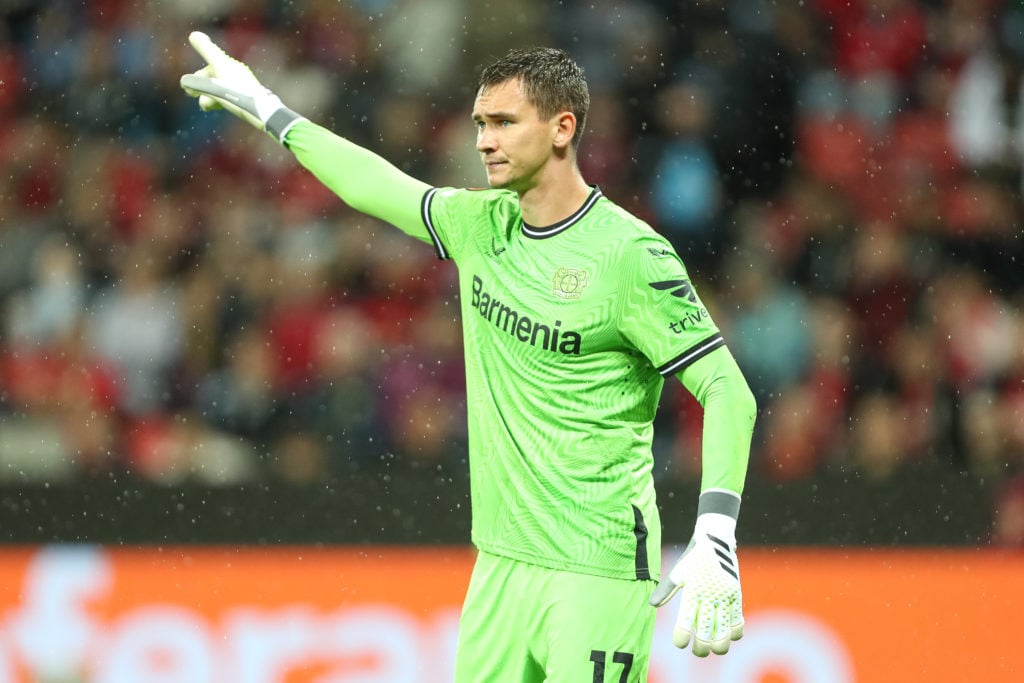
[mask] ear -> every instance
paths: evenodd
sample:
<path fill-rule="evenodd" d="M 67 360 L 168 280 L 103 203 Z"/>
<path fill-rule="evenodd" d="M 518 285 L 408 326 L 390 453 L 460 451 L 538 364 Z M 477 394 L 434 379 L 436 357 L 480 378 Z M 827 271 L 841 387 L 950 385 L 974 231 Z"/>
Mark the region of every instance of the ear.
<path fill-rule="evenodd" d="M 563 111 L 556 115 L 554 121 L 555 127 L 556 125 L 553 143 L 556 148 L 565 148 L 569 146 L 575 134 L 577 122 L 575 115 L 569 111 Z"/>

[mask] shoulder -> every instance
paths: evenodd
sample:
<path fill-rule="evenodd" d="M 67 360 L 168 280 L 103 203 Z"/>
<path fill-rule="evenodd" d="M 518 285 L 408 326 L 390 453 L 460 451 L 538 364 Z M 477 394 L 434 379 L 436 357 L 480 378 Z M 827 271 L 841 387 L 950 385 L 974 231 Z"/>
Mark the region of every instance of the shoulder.
<path fill-rule="evenodd" d="M 646 292 L 650 288 L 659 289 L 654 283 L 678 283 L 689 279 L 687 267 L 671 242 L 646 222 L 610 200 L 604 199 L 595 206 L 596 212 L 592 237 L 589 241 L 592 250 L 612 255 L 613 268 L 625 288 L 641 285 L 640 290 Z"/>
<path fill-rule="evenodd" d="M 648 223 L 604 196 L 595 206 L 592 224 L 601 237 L 614 244 L 622 258 L 655 257 L 672 256 L 678 259 L 675 249 L 671 243 Z"/>
<path fill-rule="evenodd" d="M 518 204 L 515 193 L 507 190 L 484 188 L 470 188 L 436 187 L 428 191 L 426 200 L 433 205 L 441 205 L 455 207 L 487 207 L 492 209 L 517 208 Z"/>

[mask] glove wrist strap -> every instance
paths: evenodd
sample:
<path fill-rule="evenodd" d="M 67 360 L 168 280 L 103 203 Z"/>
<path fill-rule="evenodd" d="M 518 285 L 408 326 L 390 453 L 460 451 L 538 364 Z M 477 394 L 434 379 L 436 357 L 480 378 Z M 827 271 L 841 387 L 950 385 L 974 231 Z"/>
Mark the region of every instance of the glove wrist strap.
<path fill-rule="evenodd" d="M 741 500 L 739 494 L 725 489 L 706 489 L 700 494 L 697 511 L 698 516 L 707 513 L 721 514 L 730 517 L 734 520 L 738 519 Z"/>
<path fill-rule="evenodd" d="M 265 121 L 265 130 L 276 140 L 282 144 L 287 133 L 295 124 L 304 119 L 301 115 L 283 105 L 274 111 Z"/>
<path fill-rule="evenodd" d="M 740 497 L 736 492 L 720 489 L 709 489 L 701 493 L 698 504 L 697 517 L 695 528 L 695 534 L 709 534 L 724 541 L 734 548 L 736 544 L 735 537 L 736 524 L 740 506 Z"/>

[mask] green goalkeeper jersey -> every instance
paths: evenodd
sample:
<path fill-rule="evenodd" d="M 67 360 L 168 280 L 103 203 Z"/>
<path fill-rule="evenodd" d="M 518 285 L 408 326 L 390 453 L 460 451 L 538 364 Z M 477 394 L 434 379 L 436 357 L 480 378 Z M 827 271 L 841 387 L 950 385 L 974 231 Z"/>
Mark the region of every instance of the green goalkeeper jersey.
<path fill-rule="evenodd" d="M 555 225 L 537 228 L 524 224 L 516 195 L 508 191 L 440 188 L 428 191 L 423 198 L 422 217 L 439 256 L 458 264 L 466 359 L 473 541 L 482 550 L 547 567 L 623 579 L 645 579 L 659 576 L 661 534 L 652 476 L 653 420 L 665 379 L 725 343 L 690 283 L 686 268 L 671 245 L 644 223 L 594 190 L 577 213 Z"/>
<path fill-rule="evenodd" d="M 301 121 L 289 130 L 285 143 L 311 172 L 353 208 L 391 223 L 415 238 L 434 244 L 441 258 L 452 258 L 459 267 L 465 343 L 474 543 L 483 550 L 548 567 L 621 578 L 658 578 L 661 538 L 652 479 L 652 423 L 665 376 L 676 374 L 704 407 L 702 489 L 742 490 L 755 412 L 752 395 L 726 348 L 684 375 L 683 369 L 725 344 L 689 281 L 685 267 L 669 243 L 651 228 L 594 191 L 576 214 L 553 226 L 536 228 L 523 224 L 517 196 L 512 191 L 437 189 L 403 173 L 382 158 L 311 122 Z"/>

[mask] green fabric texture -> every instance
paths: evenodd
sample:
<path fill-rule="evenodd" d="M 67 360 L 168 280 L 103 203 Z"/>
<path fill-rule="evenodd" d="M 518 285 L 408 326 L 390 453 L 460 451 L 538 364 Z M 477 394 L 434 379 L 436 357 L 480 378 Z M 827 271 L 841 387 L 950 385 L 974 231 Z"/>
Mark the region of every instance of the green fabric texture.
<path fill-rule="evenodd" d="M 431 186 L 406 174 L 382 157 L 314 123 L 304 120 L 295 124 L 286 134 L 285 146 L 293 152 L 300 163 L 317 177 L 321 182 L 355 210 L 388 222 L 410 235 L 425 242 L 431 242 L 421 214 L 422 197 Z"/>
<path fill-rule="evenodd" d="M 454 683 L 529 683 L 539 681 L 601 682 L 624 681 L 631 683 L 647 682 L 651 645 L 657 612 L 645 606 L 655 583 L 651 581 L 625 581 L 596 576 L 557 571 L 481 552 L 474 567 L 460 623 Z"/>
<path fill-rule="evenodd" d="M 721 348 L 697 361 L 678 374 L 678 378 L 704 408 L 704 418 L 702 438 L 702 472 L 701 491 L 718 488 L 741 493 L 743 489 L 756 413 L 756 404 L 748 385 L 728 348 Z"/>
<path fill-rule="evenodd" d="M 493 259 L 509 260 L 498 249 L 513 248 L 513 243 L 538 246 L 535 257 L 546 263 L 550 256 L 563 259 L 530 277 L 549 284 L 559 272 L 575 273 L 573 266 L 584 254 L 593 254 L 597 234 L 612 235 L 626 226 L 635 231 L 635 219 L 604 200 L 595 214 L 616 225 L 609 233 L 595 233 L 566 251 L 564 243 L 580 235 L 579 228 L 560 235 L 523 235 L 515 197 L 510 193 L 439 190 L 432 204 L 451 210 L 433 218 L 424 211 L 424 198 L 432 186 L 408 175 L 382 157 L 310 121 L 301 120 L 288 131 L 284 142 L 300 163 L 353 209 L 390 223 L 416 239 L 435 245 L 440 253 L 460 264 L 464 302 L 472 301 L 473 281 L 496 263 Z M 702 491 L 714 487 L 742 493 L 756 409 L 751 391 L 714 324 L 691 287 L 685 267 L 665 239 L 644 228 L 637 232 L 635 246 L 620 263 L 637 282 L 619 287 L 619 330 L 633 353 L 650 358 L 648 392 L 661 387 L 655 376 L 675 374 L 704 407 Z M 654 527 L 649 543 L 658 537 L 651 490 L 624 496 L 640 506 L 645 520 Z M 640 471 L 630 475 L 649 479 L 650 463 L 641 458 Z M 480 396 L 469 396 L 472 433 L 473 404 L 487 404 Z M 598 564 L 588 568 L 601 574 L 622 575 Z M 655 299 L 672 303 L 677 309 L 669 310 L 651 304 Z M 642 402 L 649 413 L 657 399 L 652 393 Z M 570 302 L 565 292 L 556 292 L 553 301 Z M 509 276 L 495 272 L 488 280 L 497 283 Z M 647 422 L 641 441 L 647 445 L 651 436 Z M 477 308 L 463 312 L 477 324 Z M 597 281 L 605 284 L 615 281 L 610 272 Z M 594 310 L 606 315 L 615 309 L 601 305 Z M 631 511 L 621 521 L 624 526 L 632 525 Z M 652 288 L 656 282 L 667 287 L 660 293 Z M 497 338 L 507 341 L 516 335 L 499 334 Z M 504 294 L 510 301 L 525 293 Z M 473 527 L 481 532 L 479 512 Z M 476 499 L 474 509 L 488 507 Z M 570 561 L 562 567 L 581 568 Z M 586 267 L 597 274 L 596 263 Z M 503 424 L 497 417 L 487 424 Z M 521 368 L 514 373 L 522 383 Z M 573 372 L 572 383 L 580 378 Z M 476 235 L 474 225 L 482 226 Z"/>

